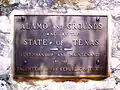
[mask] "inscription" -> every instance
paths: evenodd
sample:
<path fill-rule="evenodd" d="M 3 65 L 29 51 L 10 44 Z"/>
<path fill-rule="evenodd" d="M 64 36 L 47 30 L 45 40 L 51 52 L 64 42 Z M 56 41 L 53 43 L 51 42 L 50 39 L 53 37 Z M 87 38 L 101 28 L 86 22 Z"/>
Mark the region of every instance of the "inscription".
<path fill-rule="evenodd" d="M 40 53 L 36 52 L 25 52 L 21 53 L 21 56 L 28 56 L 26 57 L 30 56 L 34 57 L 32 56 L 39 57 L 49 57 L 54 56 L 54 53 L 46 53 L 38 52 Z M 100 56 L 100 53 L 88 52 L 84 53 L 80 52 L 76 53 L 70 53 L 69 56 L 72 57 L 95 57 L 96 55 L 96 57 Z M 66 56 L 68 54 L 64 53 L 58 53 L 57 56 Z"/>
<path fill-rule="evenodd" d="M 72 40 L 73 45 L 76 46 L 81 46 L 85 45 L 92 46 L 96 46 L 100 45 L 100 42 L 97 40 L 85 40 L 80 39 L 76 40 Z M 47 39 L 25 39 L 23 43 L 25 45 L 47 45 L 53 43 L 50 41 L 49 43 Z M 58 45 L 63 45 L 64 41 L 55 41 L 55 44 Z"/>
<path fill-rule="evenodd" d="M 88 24 L 75 24 L 71 23 L 69 24 L 65 25 L 67 26 L 57 25 L 53 25 L 52 29 L 53 28 L 54 29 L 58 29 L 62 28 L 72 30 L 102 30 L 102 28 L 103 28 L 101 23 L 97 24 L 98 23 Z M 50 26 L 48 24 L 42 23 L 30 24 L 32 23 L 24 23 L 26 24 L 22 24 L 22 26 L 21 30 L 45 30 L 49 28 Z"/>
<path fill-rule="evenodd" d="M 93 72 L 91 73 L 96 72 L 100 71 L 100 72 L 104 71 L 103 68 L 90 68 L 78 67 L 80 68 L 74 67 L 71 68 L 67 67 L 54 68 L 50 68 L 44 69 L 39 67 L 35 67 L 25 68 L 17 67 L 17 69 L 16 67 L 17 71 L 22 72 L 32 72 L 30 71 L 38 72 L 51 71 L 55 71 L 55 72 L 59 71 L 57 72 L 61 71 L 65 71 L 74 72 L 72 71 L 77 72 L 90 72 L 88 73 Z"/>
<path fill-rule="evenodd" d="M 15 75 L 24 75 L 26 76 L 35 75 L 62 76 L 71 76 L 92 75 L 102 75 L 106 76 L 108 71 L 108 48 L 107 50 L 108 42 L 107 34 L 108 32 L 108 18 L 107 16 L 97 15 L 99 16 L 93 15 L 85 15 L 87 16 L 81 15 L 15 15 L 14 18 L 14 30 L 15 28 L 14 37 L 14 51 L 15 71 Z M 99 20 L 95 18 L 99 17 Z"/>

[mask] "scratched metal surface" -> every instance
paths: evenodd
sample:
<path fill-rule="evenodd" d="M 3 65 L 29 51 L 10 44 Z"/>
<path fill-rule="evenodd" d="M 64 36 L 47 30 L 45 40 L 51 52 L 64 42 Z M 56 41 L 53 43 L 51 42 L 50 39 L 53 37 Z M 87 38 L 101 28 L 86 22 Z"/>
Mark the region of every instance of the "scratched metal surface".
<path fill-rule="evenodd" d="M 108 42 L 108 20 L 107 16 L 96 16 L 95 15 L 91 16 L 76 16 L 78 15 L 72 16 L 68 15 L 64 16 L 47 16 L 39 15 L 41 16 L 15 16 L 15 20 L 14 24 L 15 30 L 15 34 L 14 32 L 15 37 L 14 44 L 15 48 L 14 53 L 15 67 L 15 75 L 53 75 L 58 76 L 56 75 L 69 76 L 90 75 L 107 75 L 108 71 Z M 37 70 L 36 72 L 35 70 L 29 71 L 21 71 L 17 69 L 19 68 L 23 68 L 21 69 L 30 68 L 35 68 L 36 66 Z M 83 53 L 87 54 L 88 53 L 93 54 L 93 53 L 98 55 L 96 56 L 88 56 L 90 55 L 83 56 L 85 55 L 78 56 L 74 56 L 74 54 L 80 54 Z M 47 56 L 43 56 L 39 55 L 40 56 L 33 55 L 33 53 L 39 54 L 43 54 L 45 55 L 46 53 L 53 54 L 51 57 L 51 55 Z M 93 24 L 97 24 L 97 29 L 91 28 L 90 29 L 88 24 L 90 24 L 94 26 Z M 80 29 L 79 24 L 81 24 L 85 26 L 86 27 L 81 28 Z M 87 69 L 91 68 L 95 70 L 95 67 L 99 69 L 95 71 Z M 98 24 L 99 24 L 103 25 L 101 29 L 98 28 Z M 45 39 L 45 42 L 41 41 L 38 43 L 37 39 L 41 40 Z M 47 69 L 47 71 L 45 70 L 41 71 L 37 69 L 39 68 L 43 69 Z M 55 25 L 58 26 L 58 25 L 63 27 L 56 28 Z M 22 17 L 24 18 L 24 21 L 20 21 Z M 36 25 L 41 24 L 41 28 Z M 25 29 L 22 29 L 22 25 L 24 25 Z M 74 24 L 75 24 L 75 27 L 69 25 Z M 33 23 L 35 26 L 35 28 L 32 27 Z M 31 39 L 33 41 L 32 42 L 28 41 Z M 99 17 L 99 21 L 96 20 Z M 36 43 L 33 42 L 34 39 Z M 46 26 L 42 25 L 46 24 Z M 62 41 L 61 45 L 60 41 Z M 92 42 L 92 44 L 90 43 L 88 42 Z M 77 70 L 79 71 L 75 71 L 75 69 Z M 26 54 L 29 53 L 29 55 Z M 78 29 L 73 29 L 76 28 Z M 86 69 L 85 71 L 83 70 Z"/>

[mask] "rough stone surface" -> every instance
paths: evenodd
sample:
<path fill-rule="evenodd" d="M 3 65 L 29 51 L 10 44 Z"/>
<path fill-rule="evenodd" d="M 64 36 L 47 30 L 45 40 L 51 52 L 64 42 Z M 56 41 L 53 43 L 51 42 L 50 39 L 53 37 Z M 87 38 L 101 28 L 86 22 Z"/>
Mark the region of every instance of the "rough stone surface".
<path fill-rule="evenodd" d="M 0 90 L 120 90 L 120 0 L 88 0 L 90 4 L 88 6 L 86 5 L 81 6 L 83 5 L 81 3 L 73 5 L 65 4 L 55 3 L 55 0 L 12 0 L 8 3 L 12 4 L 9 7 L 5 4 L 4 3 L 0 3 Z M 35 8 L 33 9 L 42 8 L 51 8 L 49 7 L 56 9 L 62 9 L 66 11 L 68 9 L 80 10 L 83 9 L 102 10 L 112 11 L 111 12 L 112 19 L 111 23 L 114 25 L 113 27 L 112 42 L 112 48 L 111 46 L 112 51 L 112 55 L 111 73 L 110 77 L 109 77 L 103 81 L 93 81 L 77 83 L 73 82 L 63 82 L 65 83 L 60 82 L 46 81 L 42 81 L 36 82 L 36 86 L 28 84 L 29 83 L 25 82 L 18 83 L 12 80 L 11 73 L 11 68 L 10 64 L 11 60 L 11 51 L 10 34 L 11 33 L 10 28 L 10 23 L 8 15 L 9 15 L 12 10 L 17 9 L 28 9 Z"/>

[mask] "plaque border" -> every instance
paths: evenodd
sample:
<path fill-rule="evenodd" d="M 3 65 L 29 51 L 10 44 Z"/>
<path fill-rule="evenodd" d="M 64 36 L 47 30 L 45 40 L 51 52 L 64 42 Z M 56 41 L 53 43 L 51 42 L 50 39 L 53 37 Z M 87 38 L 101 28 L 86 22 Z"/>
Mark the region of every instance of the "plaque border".
<path fill-rule="evenodd" d="M 36 79 L 34 78 L 45 79 L 66 79 L 64 80 L 68 79 L 66 80 L 75 79 L 96 79 L 96 80 L 100 78 L 100 79 L 104 79 L 110 76 L 111 68 L 110 70 L 111 64 L 111 53 L 112 39 L 111 39 L 113 24 L 110 22 L 112 21 L 111 17 L 111 13 L 112 12 L 108 11 L 103 10 L 105 11 L 97 10 L 98 11 L 94 10 L 77 10 L 79 11 L 74 10 L 70 11 L 72 10 L 68 10 L 67 13 L 61 12 L 57 12 L 57 10 L 51 10 L 53 9 L 48 10 L 46 9 L 44 10 L 40 9 L 34 10 L 36 9 L 27 9 L 23 10 L 13 10 L 10 15 L 9 17 L 10 19 L 11 28 L 11 32 L 10 36 L 12 47 L 11 46 L 12 50 L 12 58 L 11 63 L 12 69 L 11 74 L 12 72 L 12 76 L 15 80 L 15 78 L 27 78 L 34 79 L 32 78 Z M 90 15 L 96 16 L 94 15 L 98 16 L 96 15 L 103 16 L 107 16 L 108 18 L 108 23 L 107 38 L 108 39 L 107 42 L 108 45 L 107 50 L 108 58 L 107 63 L 108 61 L 108 67 L 107 69 L 108 71 L 106 75 L 84 75 L 70 76 L 54 75 L 29 75 L 25 76 L 27 75 L 15 75 L 14 72 L 15 68 L 14 70 L 14 63 L 15 65 L 14 60 L 14 16 L 16 15 L 20 15 L 18 16 L 23 15 L 76 15 L 80 16 L 85 15 L 87 16 L 88 15 L 92 16 Z"/>

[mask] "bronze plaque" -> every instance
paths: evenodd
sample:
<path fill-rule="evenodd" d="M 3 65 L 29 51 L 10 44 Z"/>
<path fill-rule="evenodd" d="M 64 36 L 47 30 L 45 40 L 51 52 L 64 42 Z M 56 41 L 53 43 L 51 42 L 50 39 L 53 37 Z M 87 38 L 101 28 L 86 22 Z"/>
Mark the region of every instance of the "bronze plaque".
<path fill-rule="evenodd" d="M 108 74 L 108 16 L 106 15 L 15 15 L 14 18 L 14 75 L 17 76 L 27 76 L 40 77 L 44 76 L 51 77 L 72 77 L 93 76 L 107 76 Z"/>

